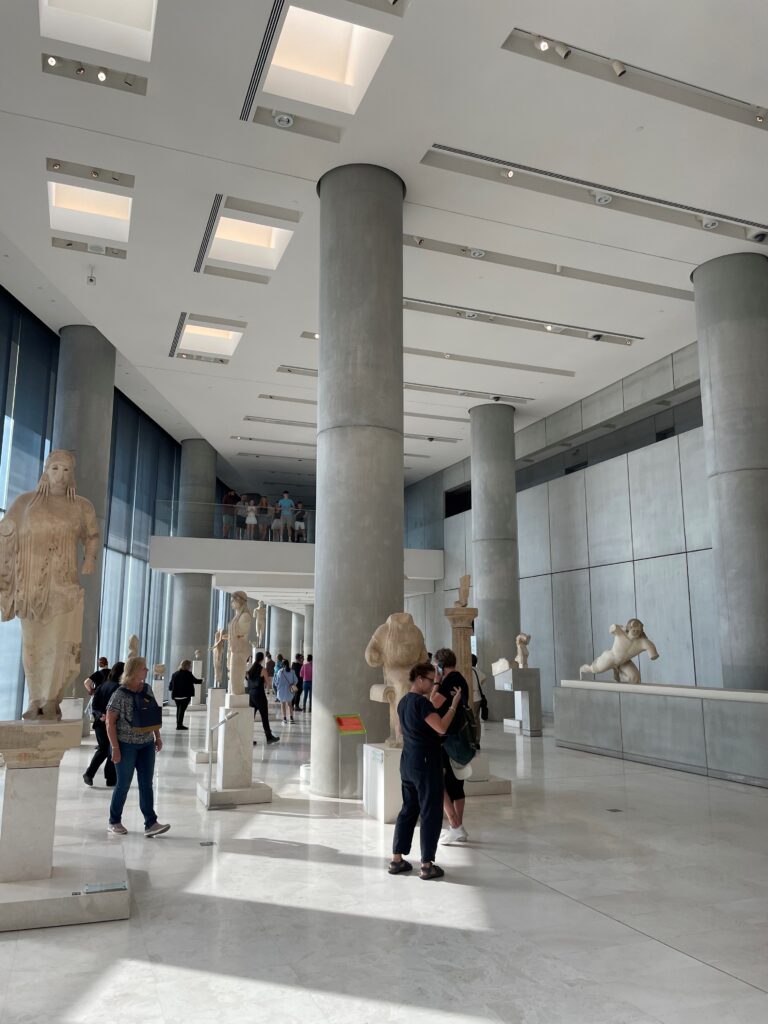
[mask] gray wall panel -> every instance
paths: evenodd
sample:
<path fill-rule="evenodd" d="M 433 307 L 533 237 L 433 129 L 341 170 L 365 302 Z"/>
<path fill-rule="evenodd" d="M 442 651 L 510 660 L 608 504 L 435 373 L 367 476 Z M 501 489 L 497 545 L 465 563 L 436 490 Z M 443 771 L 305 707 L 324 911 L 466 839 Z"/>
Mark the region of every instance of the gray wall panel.
<path fill-rule="evenodd" d="M 579 666 L 584 662 L 584 652 L 589 650 L 592 643 L 589 586 L 589 570 L 579 570 L 572 572 L 557 573 L 552 576 L 554 637 L 556 676 L 558 681 L 565 678 L 578 679 Z"/>
<path fill-rule="evenodd" d="M 672 359 L 671 354 L 628 376 L 623 379 L 624 409 L 628 410 L 674 390 Z"/>
<path fill-rule="evenodd" d="M 557 572 L 586 567 L 588 563 L 585 484 L 584 473 L 578 472 L 549 482 L 549 510 L 552 571 Z"/>
<path fill-rule="evenodd" d="M 577 402 L 572 405 L 558 411 L 547 417 L 545 421 L 546 444 L 551 445 L 559 441 L 581 432 L 582 426 L 581 403 Z"/>
<path fill-rule="evenodd" d="M 712 549 L 707 549 L 688 553 L 687 559 L 696 682 L 698 686 L 721 688 L 723 684 L 718 615 L 714 574 L 714 562 Z"/>
<path fill-rule="evenodd" d="M 633 556 L 628 469 L 626 454 L 609 461 L 590 467 L 584 471 L 585 481 L 589 555 L 589 562 L 591 566 L 623 561 L 631 561 Z"/>
<path fill-rule="evenodd" d="M 617 692 L 577 691 L 558 687 L 555 692 L 555 735 L 558 743 L 571 744 L 606 751 L 620 752 L 622 748 L 620 713 L 620 696 Z"/>
<path fill-rule="evenodd" d="M 628 456 L 634 559 L 653 557 L 685 551 L 678 442 L 677 436 L 632 452 Z"/>
<path fill-rule="evenodd" d="M 521 492 L 517 496 L 518 537 L 520 568 L 520 577 L 533 576 L 551 572 L 548 486 L 544 484 Z"/>
<path fill-rule="evenodd" d="M 674 387 L 678 389 L 699 381 L 700 373 L 698 354 L 698 344 L 694 342 L 672 354 Z"/>
<path fill-rule="evenodd" d="M 590 587 L 592 638 L 592 655 L 586 652 L 582 662 L 588 663 L 613 644 L 613 638 L 609 633 L 609 626 L 614 623 L 626 624 L 627 619 L 635 616 L 634 567 L 632 561 L 590 568 Z M 606 673 L 597 678 L 613 679 L 612 673 Z"/>
<path fill-rule="evenodd" d="M 698 428 L 684 433 L 678 437 L 681 475 L 686 549 L 690 551 L 711 547 L 712 543 L 709 516 L 708 485 L 705 461 L 703 428 Z"/>
<path fill-rule="evenodd" d="M 521 629 L 532 637 L 529 653 L 531 666 L 540 669 L 542 711 L 552 712 L 552 694 L 556 682 L 553 627 L 552 586 L 550 574 L 520 580 L 521 617 Z M 510 638 L 510 651 L 507 657 L 511 664 L 515 655 L 514 638 Z"/>
<path fill-rule="evenodd" d="M 606 421 L 621 414 L 624 408 L 622 382 L 618 381 L 582 400 L 582 421 L 584 430 Z"/>
<path fill-rule="evenodd" d="M 626 754 L 706 769 L 706 756 L 702 708 L 699 700 L 682 699 L 678 697 L 645 696 L 628 692 L 621 694 L 621 718 L 623 749 Z"/>
<path fill-rule="evenodd" d="M 704 714 L 709 770 L 746 776 L 758 779 L 768 779 L 768 745 L 765 740 L 768 735 L 768 705 L 719 700 L 704 701 Z"/>
<path fill-rule="evenodd" d="M 465 572 L 465 534 L 464 513 L 444 520 L 444 589 L 458 589 L 459 579 Z"/>
<path fill-rule="evenodd" d="M 652 662 L 645 653 L 640 658 L 641 679 L 647 683 L 659 682 L 680 685 L 695 685 L 695 675 L 692 642 L 686 556 L 682 554 L 644 560 L 635 562 L 635 581 L 637 617 L 643 621 L 648 635 L 658 649 L 660 657 Z"/>
<path fill-rule="evenodd" d="M 445 469 L 442 474 L 442 478 L 443 490 L 448 491 L 470 481 L 469 459 L 465 459 Z"/>
<path fill-rule="evenodd" d="M 538 451 L 546 446 L 546 424 L 544 418 L 530 425 L 515 433 L 515 452 L 518 459 L 523 457 L 534 451 Z"/>

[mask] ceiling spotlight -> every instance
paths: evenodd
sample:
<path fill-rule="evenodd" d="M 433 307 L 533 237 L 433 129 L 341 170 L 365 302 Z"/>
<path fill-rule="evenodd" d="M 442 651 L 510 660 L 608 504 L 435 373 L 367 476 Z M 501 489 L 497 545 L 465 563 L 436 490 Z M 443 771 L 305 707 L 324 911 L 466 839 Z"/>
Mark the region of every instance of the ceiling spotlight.
<path fill-rule="evenodd" d="M 51 166 L 54 171 L 56 171 L 60 170 L 61 164 L 60 166 L 60 162 L 56 161 L 57 162 L 53 162 Z"/>
<path fill-rule="evenodd" d="M 700 218 L 702 226 L 705 230 L 713 230 L 719 227 L 719 221 L 714 218 L 705 216 Z"/>
<path fill-rule="evenodd" d="M 501 177 L 507 179 L 511 179 L 514 175 L 514 170 L 510 168 L 511 169 L 505 169 L 500 172 Z"/>
<path fill-rule="evenodd" d="M 613 199 L 612 195 L 602 192 L 593 193 L 596 205 L 605 206 L 612 204 Z"/>
<path fill-rule="evenodd" d="M 82 66 L 80 66 L 75 69 L 74 74 L 81 77 L 81 76 L 85 75 L 85 68 Z"/>
<path fill-rule="evenodd" d="M 92 178 L 97 179 L 100 177 L 100 173 L 98 170 L 94 169 L 90 172 Z"/>
<path fill-rule="evenodd" d="M 451 353 L 444 353 L 444 358 L 447 359 L 451 359 L 452 356 Z"/>
<path fill-rule="evenodd" d="M 545 330 L 549 332 L 552 332 L 553 330 L 553 325 L 550 324 L 546 324 L 545 326 Z"/>
<path fill-rule="evenodd" d="M 473 311 L 466 311 L 465 315 L 467 319 L 476 319 L 478 315 L 477 312 Z"/>
<path fill-rule="evenodd" d="M 554 48 L 556 53 L 562 60 L 566 60 L 571 54 L 571 48 L 562 43 L 555 43 Z"/>
<path fill-rule="evenodd" d="M 55 67 L 57 64 L 57 58 L 53 56 L 49 56 L 47 59 L 47 64 L 51 67 Z"/>
<path fill-rule="evenodd" d="M 107 71 L 104 69 L 100 69 L 97 73 L 97 78 L 99 82 L 105 82 L 107 78 Z"/>
<path fill-rule="evenodd" d="M 746 228 L 746 239 L 751 242 L 762 243 L 768 239 L 768 232 L 766 229 L 758 228 Z"/>
<path fill-rule="evenodd" d="M 273 114 L 274 124 L 279 128 L 285 129 L 290 128 L 294 125 L 294 117 L 287 113 L 276 113 Z"/>
<path fill-rule="evenodd" d="M 587 338 L 590 340 L 600 341 L 603 337 L 603 334 L 599 332 L 593 332 L 587 331 Z"/>
<path fill-rule="evenodd" d="M 536 48 L 541 52 L 546 52 L 550 47 L 549 41 L 542 37 L 538 37 L 535 42 Z"/>
<path fill-rule="evenodd" d="M 320 338 L 320 334 L 316 332 L 313 333 L 313 337 L 315 340 L 319 340 Z"/>
<path fill-rule="evenodd" d="M 480 249 L 476 248 L 472 248 L 469 253 L 472 258 L 480 259 L 484 258 L 486 254 L 485 250 Z"/>
<path fill-rule="evenodd" d="M 756 117 L 756 122 L 760 124 L 763 124 L 765 119 L 765 115 L 761 114 L 757 114 Z M 49 58 L 49 63 L 50 63 L 52 58 Z"/>
<path fill-rule="evenodd" d="M 631 346 L 632 344 L 632 340 L 630 339 L 626 339 L 626 344 L 627 346 Z"/>
<path fill-rule="evenodd" d="M 619 78 L 626 74 L 627 70 L 626 66 L 621 61 L 617 60 L 612 60 L 610 63 L 611 68 L 616 77 Z"/>
<path fill-rule="evenodd" d="M 412 236 L 414 241 L 417 246 L 423 246 L 425 239 L 422 237 L 416 236 Z"/>

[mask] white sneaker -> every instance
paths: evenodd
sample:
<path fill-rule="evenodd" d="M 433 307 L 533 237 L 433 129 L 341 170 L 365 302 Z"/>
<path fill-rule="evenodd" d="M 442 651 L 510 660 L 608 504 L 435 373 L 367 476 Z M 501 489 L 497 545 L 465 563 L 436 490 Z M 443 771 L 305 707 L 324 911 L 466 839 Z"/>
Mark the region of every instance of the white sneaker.
<path fill-rule="evenodd" d="M 466 842 L 468 838 L 468 833 L 462 824 L 458 828 L 460 835 L 458 836 L 456 841 L 461 842 Z"/>
<path fill-rule="evenodd" d="M 448 845 L 458 841 L 462 841 L 467 836 L 462 827 L 450 828 L 446 830 L 445 834 L 441 836 L 439 842 L 444 845 Z"/>

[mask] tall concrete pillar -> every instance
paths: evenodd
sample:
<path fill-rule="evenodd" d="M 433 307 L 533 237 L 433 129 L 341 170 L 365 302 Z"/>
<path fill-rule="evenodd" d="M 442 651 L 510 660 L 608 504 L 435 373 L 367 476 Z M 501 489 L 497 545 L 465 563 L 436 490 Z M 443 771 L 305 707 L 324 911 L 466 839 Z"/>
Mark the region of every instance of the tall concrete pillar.
<path fill-rule="evenodd" d="M 768 258 L 761 254 L 744 252 L 715 258 L 693 272 L 710 515 L 719 615 L 723 686 L 730 689 L 768 689 L 768 631 L 764 628 L 768 603 L 768 313 Z"/>
<path fill-rule="evenodd" d="M 305 605 L 304 620 L 304 653 L 305 657 L 309 654 L 313 654 L 313 639 L 314 617 L 314 605 L 308 604 Z"/>
<path fill-rule="evenodd" d="M 292 616 L 291 641 L 291 651 L 289 656 L 292 661 L 296 654 L 303 653 L 304 635 L 304 615 L 293 611 Z"/>
<path fill-rule="evenodd" d="M 520 630 L 519 563 L 518 557 L 514 428 L 515 408 L 501 403 L 477 406 L 470 410 L 471 430 L 472 560 L 473 603 L 479 610 L 475 625 L 479 666 L 490 676 L 491 664 L 514 649 L 515 637 Z M 493 685 L 484 687 L 491 719 L 497 720 L 504 717 Z"/>
<path fill-rule="evenodd" d="M 278 654 L 282 654 L 284 658 L 291 660 L 294 653 L 291 648 L 292 638 L 292 614 L 285 609 L 275 606 L 270 606 L 270 652 L 275 660 Z"/>
<path fill-rule="evenodd" d="M 340 738 L 333 714 L 359 712 L 367 728 L 369 742 L 382 741 L 388 734 L 388 706 L 369 701 L 369 686 L 382 678 L 365 664 L 364 651 L 375 628 L 404 606 L 403 501 L 402 213 L 404 186 L 399 176 L 381 166 L 346 165 L 327 172 L 320 181 L 320 331 L 318 389 L 317 512 L 315 551 L 316 683 L 312 717 L 311 790 L 327 796 L 360 796 L 357 766 L 347 755 L 350 737 Z"/>
<path fill-rule="evenodd" d="M 179 500 L 177 524 L 177 535 L 189 537 L 212 537 L 216 488 L 216 451 L 206 440 L 195 438 L 182 441 L 179 487 Z M 210 645 L 211 613 L 211 578 L 209 574 L 193 573 L 180 573 L 175 576 L 173 596 L 171 634 L 171 664 L 168 671 L 175 671 L 181 659 L 192 659 L 195 648 L 204 651 L 203 669 L 207 682 L 211 679 Z"/>
<path fill-rule="evenodd" d="M 84 618 L 81 654 L 81 677 L 74 682 L 64 696 L 82 696 L 82 679 L 93 671 L 100 653 L 97 649 L 101 595 L 103 548 L 105 537 L 111 445 L 116 352 L 111 343 L 93 326 L 73 325 L 61 328 L 52 443 L 53 448 L 74 450 L 76 458 L 76 480 L 78 492 L 93 503 L 101 538 L 94 573 L 80 579 L 84 589 Z"/>

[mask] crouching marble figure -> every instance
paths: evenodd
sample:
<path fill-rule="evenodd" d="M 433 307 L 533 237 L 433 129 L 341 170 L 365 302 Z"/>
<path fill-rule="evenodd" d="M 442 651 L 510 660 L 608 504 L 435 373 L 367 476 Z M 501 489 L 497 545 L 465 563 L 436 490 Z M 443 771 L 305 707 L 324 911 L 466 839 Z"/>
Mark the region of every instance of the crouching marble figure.
<path fill-rule="evenodd" d="M 641 683 L 640 672 L 631 659 L 646 651 L 652 661 L 660 657 L 657 648 L 645 635 L 643 623 L 634 617 L 627 622 L 626 629 L 616 623 L 610 626 L 609 633 L 615 637 L 612 648 L 604 652 L 590 664 L 581 665 L 580 676 L 585 673 L 596 674 L 613 670 L 614 681 L 635 684 Z"/>
<path fill-rule="evenodd" d="M 390 703 L 390 735 L 386 742 L 388 747 L 402 747 L 403 742 L 397 714 L 397 706 L 400 700 L 410 689 L 409 672 L 414 665 L 427 660 L 427 653 L 423 634 L 409 613 L 401 612 L 390 615 L 385 623 L 376 629 L 365 651 L 365 660 L 370 667 L 383 667 L 384 682 L 372 685 L 370 691 L 370 700 Z"/>
<path fill-rule="evenodd" d="M 61 719 L 60 703 L 65 689 L 79 675 L 83 624 L 84 593 L 77 574 L 89 575 L 94 571 L 99 544 L 99 535 L 94 508 L 90 501 L 75 494 L 75 456 L 69 451 L 53 450 L 49 455 L 36 490 L 22 494 L 15 500 L 0 523 L 0 608 L 3 622 L 18 616 L 22 623 L 22 658 L 30 701 L 22 717 L 32 721 Z M 79 569 L 79 544 L 85 549 L 83 563 Z"/>

